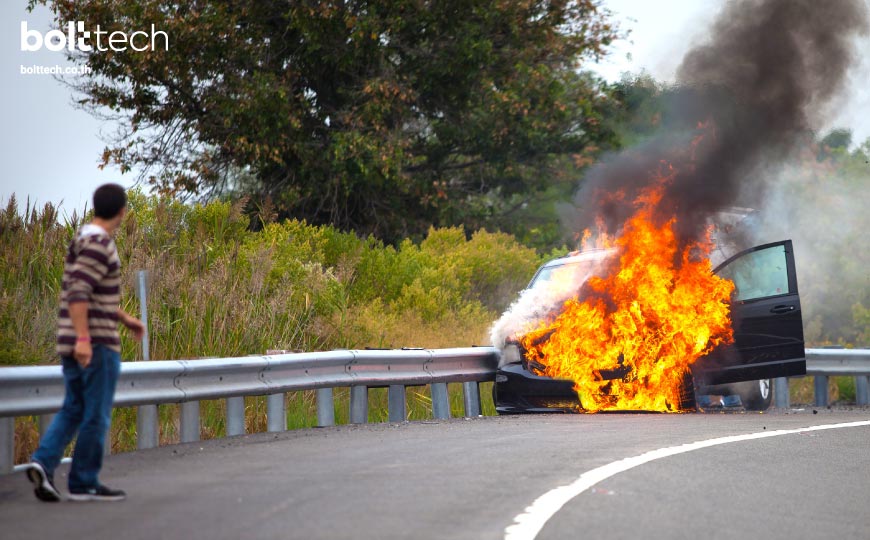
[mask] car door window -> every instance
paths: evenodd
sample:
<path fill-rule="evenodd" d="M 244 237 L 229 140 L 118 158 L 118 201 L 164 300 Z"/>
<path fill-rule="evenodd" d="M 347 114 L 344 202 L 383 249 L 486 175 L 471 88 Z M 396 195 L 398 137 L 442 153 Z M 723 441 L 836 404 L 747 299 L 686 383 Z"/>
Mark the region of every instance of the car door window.
<path fill-rule="evenodd" d="M 789 289 L 788 271 L 785 247 L 781 245 L 776 245 L 750 252 L 732 261 L 717 272 L 719 276 L 733 281 L 735 285 L 733 299 L 743 301 L 792 293 Z"/>

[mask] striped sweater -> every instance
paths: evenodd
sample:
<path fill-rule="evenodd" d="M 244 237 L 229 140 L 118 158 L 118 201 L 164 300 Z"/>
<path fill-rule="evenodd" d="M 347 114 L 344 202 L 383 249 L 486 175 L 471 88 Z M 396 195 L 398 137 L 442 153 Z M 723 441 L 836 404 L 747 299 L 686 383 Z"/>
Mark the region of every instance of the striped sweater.
<path fill-rule="evenodd" d="M 86 224 L 78 232 L 69 247 L 65 262 L 58 320 L 57 345 L 56 352 L 63 357 L 69 357 L 73 355 L 76 337 L 69 311 L 70 304 L 80 302 L 88 302 L 88 322 L 92 345 L 101 344 L 120 352 L 120 338 L 118 330 L 118 310 L 120 306 L 120 262 L 114 242 L 104 229 L 94 224 Z"/>

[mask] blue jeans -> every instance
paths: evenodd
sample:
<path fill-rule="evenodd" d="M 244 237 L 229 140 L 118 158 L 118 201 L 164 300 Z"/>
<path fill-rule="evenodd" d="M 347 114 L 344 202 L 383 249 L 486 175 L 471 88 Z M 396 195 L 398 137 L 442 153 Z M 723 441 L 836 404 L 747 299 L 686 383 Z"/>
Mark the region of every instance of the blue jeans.
<path fill-rule="evenodd" d="M 62 408 L 51 423 L 32 459 L 40 463 L 49 475 L 53 474 L 60 461 L 65 449 L 78 431 L 68 483 L 69 491 L 81 491 L 98 485 L 98 475 L 102 466 L 105 438 L 110 424 L 113 399 L 120 368 L 120 353 L 101 345 L 94 345 L 91 363 L 83 370 L 73 357 L 62 357 L 62 366 L 65 383 L 65 398 Z"/>

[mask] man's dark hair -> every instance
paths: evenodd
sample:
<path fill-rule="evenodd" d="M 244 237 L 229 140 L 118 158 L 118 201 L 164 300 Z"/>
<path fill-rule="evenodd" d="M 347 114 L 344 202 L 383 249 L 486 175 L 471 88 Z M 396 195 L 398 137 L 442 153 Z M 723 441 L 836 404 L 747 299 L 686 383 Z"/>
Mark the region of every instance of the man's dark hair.
<path fill-rule="evenodd" d="M 111 184 L 105 184 L 96 189 L 93 196 L 93 205 L 95 217 L 106 219 L 111 219 L 116 217 L 125 207 L 127 202 L 126 191 L 121 185 L 109 183 Z"/>

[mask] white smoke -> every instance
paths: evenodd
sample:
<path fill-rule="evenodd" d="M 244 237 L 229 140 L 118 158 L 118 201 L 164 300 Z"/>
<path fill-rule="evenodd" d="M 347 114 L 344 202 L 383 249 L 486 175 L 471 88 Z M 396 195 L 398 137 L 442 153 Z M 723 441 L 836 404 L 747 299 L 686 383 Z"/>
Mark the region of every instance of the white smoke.
<path fill-rule="evenodd" d="M 506 340 L 520 336 L 537 327 L 550 316 L 557 312 L 567 300 L 579 297 L 584 283 L 593 275 L 599 275 L 613 250 L 592 250 L 581 254 L 564 258 L 564 264 L 554 260 L 554 268 L 546 268 L 540 271 L 531 287 L 523 290 L 518 298 L 493 325 L 490 336 L 494 347 L 502 349 Z"/>
<path fill-rule="evenodd" d="M 869 346 L 870 330 L 858 320 L 858 314 L 870 307 L 870 177 L 870 164 L 856 152 L 852 157 L 841 156 L 839 164 L 827 157 L 818 160 L 809 147 L 797 162 L 767 171 L 766 194 L 763 204 L 759 205 L 757 223 L 751 230 L 750 240 L 756 244 L 788 239 L 793 241 L 805 332 L 805 340 L 809 346 L 833 344 Z M 870 156 L 870 140 L 863 153 Z"/>

